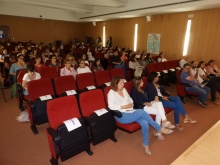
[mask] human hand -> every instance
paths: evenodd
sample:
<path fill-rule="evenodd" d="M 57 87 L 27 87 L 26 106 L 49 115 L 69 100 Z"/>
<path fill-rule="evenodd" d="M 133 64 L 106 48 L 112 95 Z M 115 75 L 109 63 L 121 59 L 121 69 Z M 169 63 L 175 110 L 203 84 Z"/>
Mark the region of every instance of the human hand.
<path fill-rule="evenodd" d="M 169 98 L 167 96 L 163 96 L 163 98 L 161 99 L 169 101 Z"/>
<path fill-rule="evenodd" d="M 159 97 L 157 96 L 155 96 L 155 100 L 153 101 L 158 102 L 159 101 Z"/>

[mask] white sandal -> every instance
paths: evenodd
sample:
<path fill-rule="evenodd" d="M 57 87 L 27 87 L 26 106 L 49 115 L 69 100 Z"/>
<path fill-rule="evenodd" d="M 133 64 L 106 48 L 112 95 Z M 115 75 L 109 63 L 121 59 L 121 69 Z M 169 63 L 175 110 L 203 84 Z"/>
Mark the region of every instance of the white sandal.
<path fill-rule="evenodd" d="M 173 125 L 168 121 L 162 123 L 162 127 L 170 129 L 174 129 L 176 127 Z"/>

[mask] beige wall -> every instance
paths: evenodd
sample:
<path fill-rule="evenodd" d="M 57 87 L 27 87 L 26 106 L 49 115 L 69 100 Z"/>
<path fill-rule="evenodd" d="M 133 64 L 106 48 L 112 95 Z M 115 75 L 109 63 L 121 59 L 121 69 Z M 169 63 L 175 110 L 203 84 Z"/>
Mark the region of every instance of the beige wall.
<path fill-rule="evenodd" d="M 41 19 L 26 18 L 6 16 L 0 16 L 0 24 L 10 26 L 11 35 L 14 39 L 14 41 L 27 41 L 31 38 L 34 42 L 38 42 L 42 41 L 46 43 L 53 42 L 58 39 L 60 39 L 65 43 L 70 41 L 75 37 L 85 41 L 85 36 L 92 36 L 95 40 L 98 36 L 102 36 L 102 28 L 104 24 L 106 27 L 106 38 L 110 35 L 113 37 L 113 46 L 119 46 L 133 49 L 134 29 L 135 23 L 138 23 L 139 27 L 138 32 L 138 44 L 137 49 L 142 50 L 146 49 L 147 45 L 147 37 L 148 33 L 161 33 L 161 41 L 160 50 L 166 52 L 166 59 L 174 59 L 182 57 L 184 38 L 188 18 L 188 14 L 194 14 L 194 18 L 192 18 L 191 35 L 188 52 L 189 60 L 195 60 L 200 61 L 201 59 L 207 61 L 210 59 L 214 59 L 220 65 L 220 58 L 217 57 L 220 50 L 219 42 L 220 44 L 220 8 L 218 9 L 214 9 L 197 11 L 171 14 L 153 15 L 151 22 L 147 22 L 145 17 L 141 17 L 128 19 L 121 19 L 102 22 L 97 22 L 96 26 L 93 26 L 92 23 L 74 23 L 70 22 L 46 20 L 42 21 Z"/>

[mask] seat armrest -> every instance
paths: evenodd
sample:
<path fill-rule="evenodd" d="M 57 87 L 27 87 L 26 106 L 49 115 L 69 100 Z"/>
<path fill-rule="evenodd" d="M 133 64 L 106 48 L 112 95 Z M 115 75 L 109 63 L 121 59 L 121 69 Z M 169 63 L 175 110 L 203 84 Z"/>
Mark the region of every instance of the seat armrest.
<path fill-rule="evenodd" d="M 89 125 L 90 126 L 92 122 L 91 121 L 88 117 L 82 116 L 82 117 L 85 121 L 86 125 Z"/>
<path fill-rule="evenodd" d="M 59 144 L 61 141 L 61 136 L 56 132 L 58 131 L 56 131 L 52 128 L 47 128 L 47 130 L 50 135 L 55 143 L 55 144 Z"/>
<path fill-rule="evenodd" d="M 122 113 L 118 110 L 110 110 L 112 115 L 117 117 L 120 118 L 122 117 Z"/>

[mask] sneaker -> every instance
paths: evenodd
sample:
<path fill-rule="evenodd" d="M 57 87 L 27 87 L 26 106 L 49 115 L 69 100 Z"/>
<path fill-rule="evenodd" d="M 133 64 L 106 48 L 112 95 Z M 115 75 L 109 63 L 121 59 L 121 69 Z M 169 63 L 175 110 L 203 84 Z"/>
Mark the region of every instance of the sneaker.
<path fill-rule="evenodd" d="M 198 99 L 198 103 L 203 107 L 206 108 L 206 105 L 203 101 L 199 100 Z"/>

